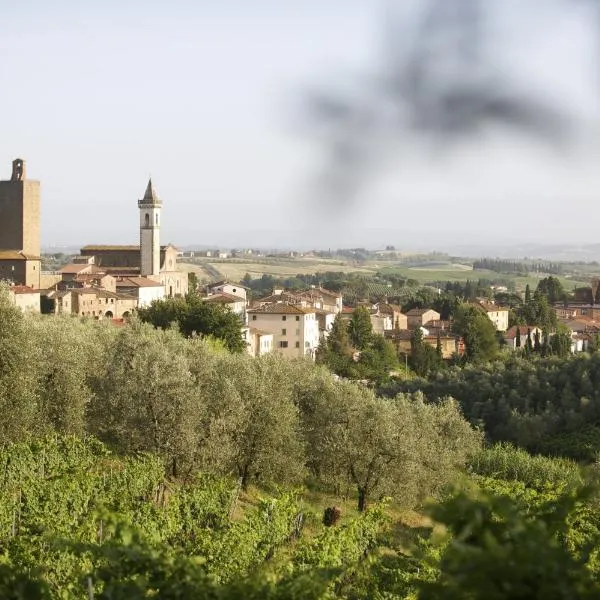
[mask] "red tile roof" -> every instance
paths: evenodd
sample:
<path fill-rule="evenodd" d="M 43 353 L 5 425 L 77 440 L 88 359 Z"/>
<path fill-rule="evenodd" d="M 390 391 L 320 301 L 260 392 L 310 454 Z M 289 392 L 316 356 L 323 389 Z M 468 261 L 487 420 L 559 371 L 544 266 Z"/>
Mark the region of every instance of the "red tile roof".
<path fill-rule="evenodd" d="M 269 304 L 246 311 L 250 314 L 296 314 L 298 315 L 315 314 L 315 310 L 307 308 L 306 309 L 292 304 L 284 303 L 278 303 L 274 304 Z"/>
<path fill-rule="evenodd" d="M 207 302 L 211 302 L 227 304 L 235 303 L 240 302 L 245 302 L 244 298 L 223 292 L 221 292 L 207 297 L 206 296 L 203 300 Z"/>
<path fill-rule="evenodd" d="M 116 287 L 133 287 L 137 288 L 146 287 L 162 287 L 161 283 L 150 279 L 145 277 L 140 277 L 132 276 L 130 277 L 124 276 L 116 280 Z"/>

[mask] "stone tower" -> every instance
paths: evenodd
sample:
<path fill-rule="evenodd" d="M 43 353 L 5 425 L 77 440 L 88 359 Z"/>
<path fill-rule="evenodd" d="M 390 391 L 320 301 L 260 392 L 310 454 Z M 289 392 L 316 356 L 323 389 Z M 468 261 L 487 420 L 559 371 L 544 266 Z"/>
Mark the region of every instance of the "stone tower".
<path fill-rule="evenodd" d="M 11 250 L 21 252 L 26 255 L 39 258 L 41 250 L 40 239 L 40 182 L 26 179 L 25 162 L 21 159 L 15 159 L 12 164 L 12 175 L 9 181 L 0 181 L 0 250 Z"/>
<path fill-rule="evenodd" d="M 154 278 L 158 278 L 160 273 L 160 226 L 162 202 L 158 197 L 152 185 L 150 178 L 143 198 L 137 202 L 140 210 L 140 259 L 141 275 L 145 277 Z"/>

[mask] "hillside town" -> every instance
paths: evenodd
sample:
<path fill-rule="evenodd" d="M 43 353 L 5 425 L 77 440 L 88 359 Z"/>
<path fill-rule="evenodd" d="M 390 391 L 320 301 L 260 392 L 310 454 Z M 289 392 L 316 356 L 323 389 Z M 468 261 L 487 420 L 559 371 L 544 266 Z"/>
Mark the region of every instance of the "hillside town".
<path fill-rule="evenodd" d="M 184 254 L 172 244 L 161 245 L 160 236 L 163 204 L 150 179 L 138 204 L 140 245 L 115 245 L 87 244 L 57 271 L 42 271 L 41 266 L 40 223 L 40 182 L 27 178 L 25 160 L 14 159 L 10 179 L 0 183 L 0 277 L 10 285 L 9 295 L 21 310 L 54 314 L 67 314 L 120 323 L 138 310 L 164 298 L 183 297 L 189 292 L 188 273 L 180 262 Z M 256 356 L 276 352 L 290 358 L 307 357 L 314 359 L 320 343 L 328 336 L 337 315 L 347 322 L 360 306 L 368 311 L 373 332 L 392 342 L 399 356 L 410 353 L 415 330 L 420 329 L 423 343 L 439 350 L 443 359 L 465 354 L 464 338 L 454 331 L 451 319 L 442 319 L 440 313 L 428 306 L 411 308 L 403 312 L 401 306 L 389 303 L 384 297 L 381 301 L 359 300 L 346 305 L 342 294 L 315 285 L 303 290 L 272 289 L 267 295 L 251 297 L 249 288 L 239 282 L 225 280 L 212 282 L 196 290 L 205 302 L 222 306 L 239 316 L 241 333 L 249 355 Z M 558 303 L 553 307 L 559 320 L 570 332 L 572 353 L 585 351 L 600 330 L 600 306 L 591 301 L 599 291 L 595 283 L 579 302 Z M 528 343 L 543 343 L 544 332 L 538 323 L 509 326 L 510 308 L 480 297 L 472 304 L 488 317 L 508 349 L 524 348 Z"/>

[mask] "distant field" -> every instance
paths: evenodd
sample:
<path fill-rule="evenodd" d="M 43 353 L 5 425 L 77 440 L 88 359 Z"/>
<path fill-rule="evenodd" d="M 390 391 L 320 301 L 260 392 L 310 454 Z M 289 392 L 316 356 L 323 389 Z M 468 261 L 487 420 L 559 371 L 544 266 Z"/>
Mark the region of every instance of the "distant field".
<path fill-rule="evenodd" d="M 263 259 L 254 262 L 245 260 L 238 261 L 234 259 L 220 261 L 197 259 L 192 263 L 188 262 L 179 263 L 182 268 L 194 271 L 201 277 L 207 277 L 210 272 L 218 271 L 224 277 L 234 280 L 240 280 L 248 273 L 254 278 L 260 278 L 264 273 L 277 277 L 291 277 L 299 274 L 306 275 L 322 272 L 359 272 L 368 275 L 376 273 L 378 268 L 369 266 L 355 266 L 347 262 L 335 260 L 292 259 L 288 260 L 278 259 L 269 260 Z"/>
<path fill-rule="evenodd" d="M 220 260 L 199 258 L 189 262 L 180 262 L 180 268 L 196 272 L 200 279 L 210 279 L 227 278 L 234 281 L 242 279 L 248 273 L 254 278 L 260 278 L 264 273 L 280 278 L 291 277 L 299 274 L 306 275 L 322 272 L 331 272 L 362 273 L 368 276 L 378 272 L 397 275 L 418 281 L 423 284 L 435 282 L 476 280 L 481 279 L 514 281 L 518 290 L 524 290 L 528 283 L 534 290 L 543 274 L 522 277 L 508 274 L 501 274 L 488 270 L 473 269 L 471 265 L 456 263 L 439 263 L 413 267 L 381 261 L 368 263 L 358 266 L 349 261 L 305 258 L 288 259 L 278 258 L 262 258 L 254 260 L 242 259 L 228 259 Z M 577 279 L 559 277 L 566 289 L 589 284 L 589 278 L 582 276 Z"/>
<path fill-rule="evenodd" d="M 452 272 L 473 271 L 472 265 L 452 263 L 453 264 L 437 264 L 429 266 L 418 266 L 408 267 L 409 271 L 446 272 Z"/>

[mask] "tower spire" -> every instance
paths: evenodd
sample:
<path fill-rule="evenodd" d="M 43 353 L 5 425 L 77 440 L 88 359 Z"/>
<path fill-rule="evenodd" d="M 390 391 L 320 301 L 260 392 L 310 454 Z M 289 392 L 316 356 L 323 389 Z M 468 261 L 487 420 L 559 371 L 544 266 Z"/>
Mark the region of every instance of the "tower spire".
<path fill-rule="evenodd" d="M 150 176 L 142 201 L 140 201 L 144 204 L 151 204 L 155 205 L 158 204 L 162 204 L 153 186 L 151 177 Z"/>

